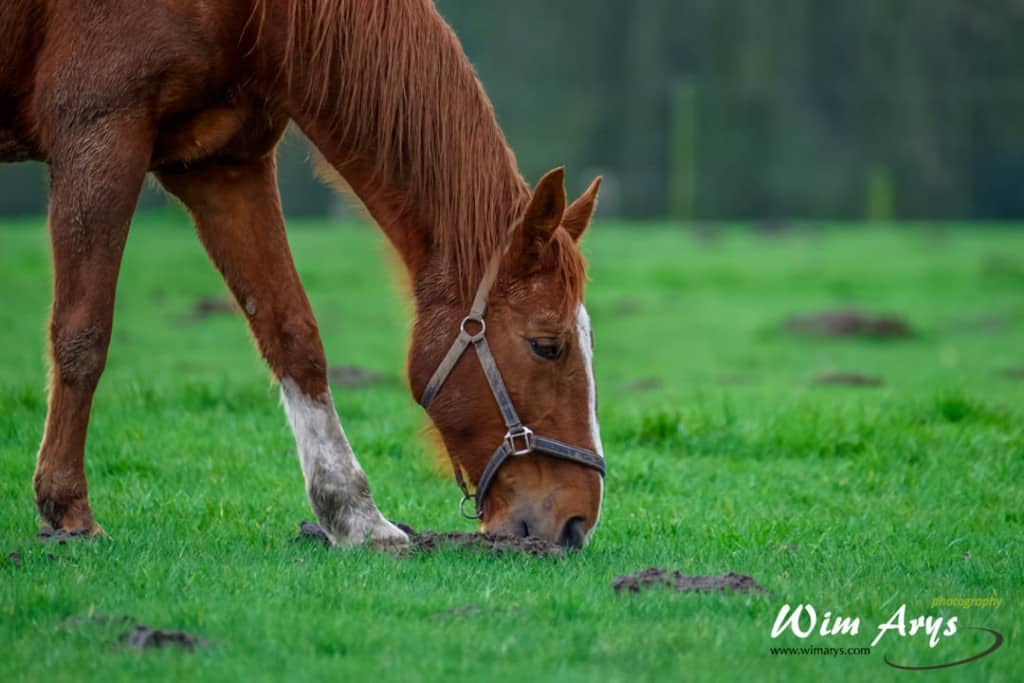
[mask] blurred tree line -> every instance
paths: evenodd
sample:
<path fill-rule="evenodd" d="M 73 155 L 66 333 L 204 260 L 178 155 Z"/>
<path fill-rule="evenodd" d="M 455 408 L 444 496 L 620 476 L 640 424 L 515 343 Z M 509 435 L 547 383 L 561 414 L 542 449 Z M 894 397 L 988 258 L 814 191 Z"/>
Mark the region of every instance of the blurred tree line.
<path fill-rule="evenodd" d="M 437 0 L 440 10 L 456 30 L 487 89 L 528 180 L 533 181 L 552 166 L 566 164 L 572 191 L 580 191 L 594 174 L 604 173 L 603 214 L 631 217 L 665 217 L 682 220 L 820 218 L 855 219 L 1024 219 L 1024 124 L 1024 87 L 1017 72 L 1024 61 L 1024 0 L 544 0 L 495 1 Z M 294 135 L 281 151 L 280 168 L 286 209 L 290 215 L 330 214 L 339 201 L 312 178 L 303 141 Z M 44 208 L 44 173 L 38 166 L 0 167 L 0 213 L 39 212 Z M 151 192 L 145 203 L 163 201 Z"/>

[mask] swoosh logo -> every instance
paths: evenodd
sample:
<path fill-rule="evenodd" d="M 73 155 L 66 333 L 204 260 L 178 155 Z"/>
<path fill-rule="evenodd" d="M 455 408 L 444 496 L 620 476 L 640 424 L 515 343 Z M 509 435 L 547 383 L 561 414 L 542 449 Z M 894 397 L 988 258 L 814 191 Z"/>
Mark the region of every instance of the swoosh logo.
<path fill-rule="evenodd" d="M 893 668 L 904 670 L 912 670 L 916 671 L 927 670 L 932 670 L 952 667 L 965 664 L 982 658 L 996 651 L 1003 643 L 1004 639 L 1001 633 L 989 628 L 973 627 L 968 627 L 972 630 L 983 631 L 992 634 L 994 638 L 994 642 L 992 646 L 980 653 L 967 658 L 947 663 L 932 665 L 918 666 L 897 664 L 889 660 L 888 656 L 884 656 L 885 663 Z"/>

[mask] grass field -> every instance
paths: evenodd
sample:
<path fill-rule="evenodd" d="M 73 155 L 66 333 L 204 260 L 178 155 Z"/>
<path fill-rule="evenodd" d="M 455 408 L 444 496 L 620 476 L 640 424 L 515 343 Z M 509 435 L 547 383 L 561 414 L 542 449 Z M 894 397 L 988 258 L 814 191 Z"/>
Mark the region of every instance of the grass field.
<path fill-rule="evenodd" d="M 1024 663 L 1024 231 L 961 227 L 886 230 L 853 225 L 763 238 L 735 228 L 708 242 L 671 227 L 598 224 L 587 239 L 602 430 L 610 469 L 601 525 L 586 551 L 553 561 L 444 552 L 410 559 L 292 542 L 299 520 L 311 518 L 292 441 L 273 388 L 238 315 L 191 316 L 195 301 L 225 292 L 183 216 L 164 214 L 137 219 L 126 253 L 110 358 L 93 413 L 87 466 L 94 509 L 110 538 L 62 546 L 39 545 L 30 482 L 45 412 L 44 336 L 50 289 L 47 240 L 41 219 L 0 226 L 0 680 L 422 680 L 551 681 L 912 679 L 922 674 L 891 669 L 882 660 L 921 664 L 952 661 L 985 650 L 992 638 L 965 626 L 995 628 L 1007 641 L 994 655 L 928 676 L 942 680 L 1019 680 Z M 329 226 L 295 221 L 290 231 L 297 262 L 317 313 L 331 362 L 378 370 L 387 380 L 374 388 L 334 391 L 339 411 L 385 515 L 423 529 L 472 529 L 456 512 L 457 490 L 439 467 L 402 377 L 409 312 L 379 234 L 361 225 Z M 793 336 L 783 329 L 787 315 L 845 306 L 904 316 L 916 332 L 910 340 L 829 339 Z M 612 580 L 652 565 L 694 574 L 750 573 L 772 594 L 614 594 Z M 770 646 L 865 647 L 902 603 L 908 615 L 957 616 L 962 629 L 930 650 L 925 636 L 886 635 L 868 656 L 773 656 Z M 769 637 L 776 614 L 788 602 L 863 620 L 859 636 Z M 195 653 L 127 650 L 116 643 L 125 625 L 91 618 L 127 616 L 154 627 L 186 629 L 211 641 Z M 813 380 L 825 371 L 862 372 L 885 379 L 879 387 L 819 386 Z M 932 608 L 933 598 L 994 597 L 1000 607 Z"/>

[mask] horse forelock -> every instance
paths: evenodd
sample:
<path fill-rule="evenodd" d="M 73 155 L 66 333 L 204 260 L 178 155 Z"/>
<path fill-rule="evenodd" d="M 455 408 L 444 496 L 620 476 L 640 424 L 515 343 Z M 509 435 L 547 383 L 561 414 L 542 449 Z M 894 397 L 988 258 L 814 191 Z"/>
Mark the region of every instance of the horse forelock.
<path fill-rule="evenodd" d="M 567 319 L 572 318 L 584 297 L 584 288 L 587 281 L 586 262 L 577 244 L 564 229 L 558 229 L 542 257 L 549 260 L 549 267 L 554 268 L 558 276 L 559 311 Z"/>

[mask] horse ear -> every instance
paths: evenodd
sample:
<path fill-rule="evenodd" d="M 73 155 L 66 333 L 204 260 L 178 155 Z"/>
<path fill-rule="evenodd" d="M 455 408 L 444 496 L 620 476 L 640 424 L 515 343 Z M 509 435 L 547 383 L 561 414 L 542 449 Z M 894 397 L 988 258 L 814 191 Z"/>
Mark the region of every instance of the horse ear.
<path fill-rule="evenodd" d="M 599 192 L 603 177 L 598 176 L 591 184 L 586 191 L 565 210 L 562 221 L 563 226 L 575 241 L 578 241 L 589 225 L 593 213 L 596 207 Z"/>
<path fill-rule="evenodd" d="M 564 168 L 560 167 L 546 173 L 537 184 L 534 190 L 523 219 L 523 228 L 524 248 L 539 250 L 549 243 L 562 220 L 566 205 L 566 194 L 564 188 Z"/>

